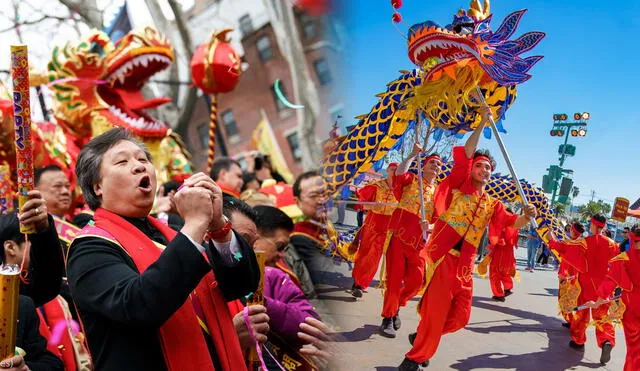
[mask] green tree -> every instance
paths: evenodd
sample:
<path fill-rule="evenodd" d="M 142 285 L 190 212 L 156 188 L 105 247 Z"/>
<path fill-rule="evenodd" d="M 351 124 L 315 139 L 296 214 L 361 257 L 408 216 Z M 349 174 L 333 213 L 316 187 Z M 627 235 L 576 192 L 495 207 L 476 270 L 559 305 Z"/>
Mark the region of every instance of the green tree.
<path fill-rule="evenodd" d="M 593 214 L 602 214 L 606 216 L 611 212 L 612 206 L 602 200 L 596 201 L 598 202 L 590 201 L 586 204 L 578 206 L 578 212 L 582 220 L 586 220 L 590 218 Z"/>
<path fill-rule="evenodd" d="M 556 202 L 552 208 L 557 217 L 560 217 L 566 215 L 567 209 L 567 205 L 563 203 L 557 202 Z"/>

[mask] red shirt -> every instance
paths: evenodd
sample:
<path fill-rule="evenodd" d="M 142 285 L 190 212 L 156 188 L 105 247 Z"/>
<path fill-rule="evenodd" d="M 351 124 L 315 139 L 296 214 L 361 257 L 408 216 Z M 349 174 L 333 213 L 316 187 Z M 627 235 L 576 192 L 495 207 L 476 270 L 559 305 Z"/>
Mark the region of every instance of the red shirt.
<path fill-rule="evenodd" d="M 557 252 L 563 260 L 577 270 L 578 274 L 578 278 L 581 288 L 581 301 L 583 302 L 598 299 L 597 293 L 598 287 L 602 282 L 607 274 L 609 261 L 619 253 L 619 248 L 612 240 L 602 235 L 592 235 L 587 237 L 571 241 L 563 241 L 563 242 L 552 240 L 549 243 L 549 247 Z"/>
<path fill-rule="evenodd" d="M 481 240 L 487 225 L 491 223 L 499 229 L 511 226 L 517 221 L 518 215 L 507 212 L 501 202 L 484 192 L 482 194 L 473 186 L 470 175 L 473 159 L 466 156 L 465 147 L 456 145 L 453 149 L 454 165 L 450 174 L 437 188 L 435 198 L 435 212 L 438 217 L 434 227 L 424 255 L 428 262 L 436 262 L 447 253 L 462 239 L 458 277 L 466 280 L 470 280 L 477 248 Z"/>

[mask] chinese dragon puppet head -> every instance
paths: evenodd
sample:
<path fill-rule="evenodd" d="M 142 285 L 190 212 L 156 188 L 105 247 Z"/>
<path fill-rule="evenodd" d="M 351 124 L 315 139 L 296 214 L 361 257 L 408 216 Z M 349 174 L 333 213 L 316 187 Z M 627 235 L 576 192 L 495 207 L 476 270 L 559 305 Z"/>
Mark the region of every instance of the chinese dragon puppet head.
<path fill-rule="evenodd" d="M 190 157 L 181 140 L 167 125 L 148 114 L 144 109 L 151 109 L 168 102 L 170 98 L 158 98 L 146 100 L 143 96 L 142 89 L 146 82 L 157 73 L 169 67 L 174 60 L 171 44 L 153 28 L 147 27 L 139 31 L 132 31 L 114 44 L 105 33 L 95 30 L 78 43 L 54 48 L 47 73 L 54 100 L 54 115 L 57 122 L 80 146 L 89 139 L 114 127 L 125 127 L 148 146 L 153 156 L 160 181 L 181 180 L 191 173 Z"/>

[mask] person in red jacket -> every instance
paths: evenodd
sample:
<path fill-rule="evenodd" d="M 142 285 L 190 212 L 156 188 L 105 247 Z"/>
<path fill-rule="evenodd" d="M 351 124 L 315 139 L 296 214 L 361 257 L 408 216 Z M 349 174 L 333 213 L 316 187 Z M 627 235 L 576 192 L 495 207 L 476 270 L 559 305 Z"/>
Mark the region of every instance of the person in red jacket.
<path fill-rule="evenodd" d="M 519 235 L 519 230 L 512 228 L 503 228 L 491 223 L 489 229 L 489 240 L 491 244 L 491 260 L 489 266 L 490 280 L 490 284 L 494 300 L 505 302 L 505 297 L 512 294 L 513 284 L 513 278 L 515 275 L 516 263 L 514 250 L 517 246 Z M 508 207 L 507 212 L 512 212 Z"/>
<path fill-rule="evenodd" d="M 519 216 L 508 212 L 500 201 L 488 195 L 484 190 L 490 179 L 495 163 L 487 151 L 476 151 L 479 138 L 490 114 L 489 108 L 480 108 L 482 120 L 466 142 L 465 146 L 453 147 L 454 166 L 450 174 L 438 187 L 435 197 L 435 212 L 438 217 L 426 247 L 423 251 L 426 262 L 428 263 L 426 289 L 419 306 L 420 320 L 417 333 L 409 336 L 413 346 L 406 356 L 398 370 L 418 370 L 420 364 L 427 364 L 429 359 L 434 355 L 443 334 L 454 332 L 462 328 L 468 323 L 471 309 L 472 291 L 472 274 L 478 246 L 487 225 L 491 223 L 502 228 L 509 227 L 517 229 L 528 223 L 537 214 L 534 206 L 528 205 L 523 208 L 525 215 Z"/>
<path fill-rule="evenodd" d="M 369 286 L 378 268 L 383 251 L 389 226 L 391 215 L 394 211 L 396 202 L 392 187 L 397 163 L 390 163 L 387 168 L 387 177 L 371 183 L 360 189 L 357 193 L 359 201 L 369 203 L 363 206 L 367 212 L 367 216 L 359 233 L 358 246 L 352 273 L 353 280 L 352 295 L 357 298 L 362 296 L 363 290 Z"/>
<path fill-rule="evenodd" d="M 399 314 L 399 308 L 406 305 L 407 301 L 418 293 L 424 281 L 424 260 L 419 255 L 424 246 L 424 238 L 433 215 L 433 195 L 435 191 L 436 179 L 442 165 L 442 159 L 436 154 L 428 155 L 422 163 L 422 185 L 419 176 L 408 171 L 414 159 L 422 150 L 419 144 L 415 144 L 411 155 L 398 166 L 394 182 L 394 194 L 399 203 L 391 217 L 388 239 L 390 241 L 386 253 L 386 288 L 384 292 L 382 315 L 383 319 L 379 331 L 382 336 L 392 338 L 396 336 L 395 331 L 399 329 L 401 325 Z M 424 207 L 424 214 L 422 213 L 421 200 Z"/>
<path fill-rule="evenodd" d="M 579 291 L 579 285 L 577 279 L 577 271 L 569 264 L 566 261 L 562 260 L 559 265 L 558 269 L 559 285 L 559 289 L 558 296 L 561 303 L 563 299 L 562 296 L 565 295 L 571 296 L 576 289 L 575 285 Z M 576 240 L 582 236 L 585 230 L 583 224 L 579 222 L 574 222 L 570 225 L 567 225 L 569 232 L 568 232 L 571 240 Z M 561 309 L 561 313 L 565 321 L 562 325 L 565 327 L 570 328 L 572 319 L 574 315 L 573 311 L 562 310 L 563 305 L 560 305 Z"/>
<path fill-rule="evenodd" d="M 591 302 L 586 305 L 593 310 L 608 302 L 618 287 L 621 291 L 621 299 L 626 308 L 622 317 L 622 321 L 627 351 L 625 360 L 624 371 L 640 370 L 640 225 L 635 224 L 628 234 L 630 242 L 629 250 L 620 254 L 609 261 L 609 269 L 605 277 L 598 287 L 599 300 L 595 303 Z"/>
<path fill-rule="evenodd" d="M 581 290 L 578 300 L 578 306 L 597 299 L 597 289 L 606 276 L 608 269 L 608 261 L 618 254 L 619 250 L 614 241 L 602 235 L 602 231 L 606 224 L 606 217 L 596 214 L 591 218 L 590 229 L 591 235 L 574 241 L 558 241 L 553 238 L 549 241 L 549 247 L 564 261 L 576 270 Z M 569 346 L 578 350 L 583 350 L 586 339 L 586 330 L 591 320 L 600 323 L 596 327 L 596 337 L 598 345 L 602 350 L 600 360 L 601 364 L 606 364 L 610 359 L 610 353 L 615 344 L 615 331 L 611 322 L 607 321 L 602 321 L 608 311 L 608 305 L 603 305 L 597 308 L 581 310 L 576 312 L 570 326 L 571 339 Z"/>

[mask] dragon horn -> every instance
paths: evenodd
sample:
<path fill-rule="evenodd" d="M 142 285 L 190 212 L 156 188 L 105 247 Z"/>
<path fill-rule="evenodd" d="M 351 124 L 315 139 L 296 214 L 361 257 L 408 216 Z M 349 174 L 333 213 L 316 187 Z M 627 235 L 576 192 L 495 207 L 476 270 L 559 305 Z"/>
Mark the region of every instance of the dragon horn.
<path fill-rule="evenodd" d="M 480 0 L 471 0 L 470 7 L 469 12 L 468 10 L 468 15 L 474 18 L 479 21 L 485 19 L 489 16 L 490 12 L 490 5 L 489 0 L 484 0 L 484 5 L 481 5 Z"/>

